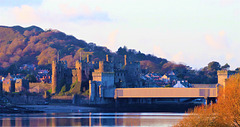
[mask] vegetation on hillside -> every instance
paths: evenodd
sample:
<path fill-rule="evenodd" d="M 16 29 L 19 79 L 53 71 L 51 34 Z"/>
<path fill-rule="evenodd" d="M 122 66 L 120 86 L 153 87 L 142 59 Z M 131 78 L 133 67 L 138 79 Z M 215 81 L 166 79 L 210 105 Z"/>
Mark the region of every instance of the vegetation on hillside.
<path fill-rule="evenodd" d="M 29 27 L 27 28 L 23 28 L 19 26 L 11 27 L 0 26 L 0 48 L 2 49 L 0 52 L 0 66 L 4 68 L 6 68 L 15 63 L 22 64 L 33 64 L 44 65 L 51 64 L 52 61 L 57 59 L 57 55 L 59 51 L 60 57 L 61 58 L 62 58 L 69 55 L 75 55 L 78 49 L 87 47 L 87 43 L 85 41 L 79 40 L 72 36 L 69 36 L 59 31 L 55 30 L 49 30 L 45 31 L 38 27 L 34 26 Z"/>
<path fill-rule="evenodd" d="M 232 76 L 227 80 L 225 89 L 222 88 L 220 91 L 217 103 L 212 105 L 208 105 L 207 108 L 204 106 L 196 107 L 192 112 L 191 110 L 190 115 L 189 115 L 179 122 L 176 126 L 177 127 L 209 127 L 207 126 L 216 127 L 225 127 L 240 126 L 240 90 L 239 92 L 240 84 L 240 74 L 235 74 L 237 75 Z"/>

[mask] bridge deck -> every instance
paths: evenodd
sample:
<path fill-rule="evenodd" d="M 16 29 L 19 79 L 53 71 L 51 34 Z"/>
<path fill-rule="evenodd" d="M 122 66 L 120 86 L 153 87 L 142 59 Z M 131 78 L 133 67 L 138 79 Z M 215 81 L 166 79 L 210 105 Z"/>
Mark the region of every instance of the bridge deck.
<path fill-rule="evenodd" d="M 217 88 L 119 88 L 115 89 L 115 94 L 114 98 L 192 98 L 211 97 L 217 97 Z"/>

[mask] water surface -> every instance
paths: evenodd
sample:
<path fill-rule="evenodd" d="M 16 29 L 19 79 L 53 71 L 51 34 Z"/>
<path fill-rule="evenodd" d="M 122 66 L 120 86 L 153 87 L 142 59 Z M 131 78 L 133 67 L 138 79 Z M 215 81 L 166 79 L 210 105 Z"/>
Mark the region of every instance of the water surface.
<path fill-rule="evenodd" d="M 42 114 L 1 114 L 0 117 L 0 125 L 3 126 L 16 126 L 20 127 L 27 126 L 161 126 L 165 127 L 171 126 L 175 124 L 180 120 L 187 114 L 181 113 L 44 113 Z"/>

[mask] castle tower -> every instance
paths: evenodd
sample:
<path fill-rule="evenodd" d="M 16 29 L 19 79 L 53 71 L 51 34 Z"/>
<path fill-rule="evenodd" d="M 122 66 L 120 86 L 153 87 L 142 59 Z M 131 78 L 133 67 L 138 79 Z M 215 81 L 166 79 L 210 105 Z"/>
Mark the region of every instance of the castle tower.
<path fill-rule="evenodd" d="M 82 62 L 76 61 L 76 65 L 75 65 L 77 72 L 77 76 L 78 82 L 82 82 Z"/>
<path fill-rule="evenodd" d="M 124 66 L 128 65 L 127 64 L 127 55 L 124 55 Z"/>
<path fill-rule="evenodd" d="M 109 55 L 106 55 L 106 61 L 109 62 Z"/>
<path fill-rule="evenodd" d="M 56 93 L 57 81 L 57 66 L 56 61 L 53 61 L 52 64 L 52 93 Z"/>
<path fill-rule="evenodd" d="M 3 83 L 4 82 L 0 81 L 0 95 L 2 98 L 3 94 L 3 85 L 2 87 Z"/>
<path fill-rule="evenodd" d="M 87 63 L 93 62 L 92 61 L 92 55 L 87 54 Z"/>
<path fill-rule="evenodd" d="M 225 70 L 220 70 L 222 71 L 217 71 L 218 79 L 218 84 L 222 85 L 221 86 L 225 87 L 225 85 L 226 79 L 227 79 L 233 74 L 235 74 L 233 72 Z"/>
<path fill-rule="evenodd" d="M 100 72 L 104 72 L 104 61 L 99 61 L 99 70 Z"/>
<path fill-rule="evenodd" d="M 113 60 L 112 61 L 112 56 L 110 55 L 106 55 L 106 61 L 108 62 L 112 62 Z"/>

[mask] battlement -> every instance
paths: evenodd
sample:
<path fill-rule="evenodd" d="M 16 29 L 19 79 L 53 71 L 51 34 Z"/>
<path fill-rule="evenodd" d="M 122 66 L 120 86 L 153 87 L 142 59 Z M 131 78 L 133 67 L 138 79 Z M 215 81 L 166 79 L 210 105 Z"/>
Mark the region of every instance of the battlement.
<path fill-rule="evenodd" d="M 217 70 L 217 75 L 228 75 L 228 70 L 219 70 L 218 72 Z"/>
<path fill-rule="evenodd" d="M 220 71 L 217 71 L 217 75 L 220 76 L 226 76 L 228 78 L 230 78 L 228 77 L 236 73 L 235 71 L 222 70 L 218 70 Z"/>
<path fill-rule="evenodd" d="M 61 66 L 65 68 L 67 68 L 67 61 L 52 61 L 52 66 Z"/>
<path fill-rule="evenodd" d="M 95 71 L 102 72 L 113 72 L 113 63 L 105 61 L 99 61 L 99 69 Z"/>

